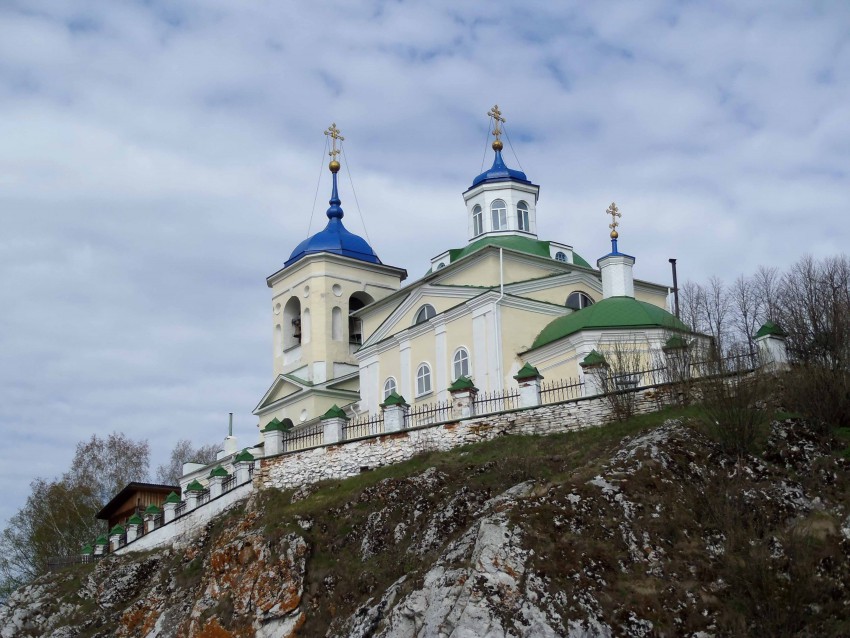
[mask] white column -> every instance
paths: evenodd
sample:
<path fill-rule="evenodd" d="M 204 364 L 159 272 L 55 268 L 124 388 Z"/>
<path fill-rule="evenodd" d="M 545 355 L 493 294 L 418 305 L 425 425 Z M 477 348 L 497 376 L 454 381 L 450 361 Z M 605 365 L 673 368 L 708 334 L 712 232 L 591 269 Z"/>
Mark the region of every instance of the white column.
<path fill-rule="evenodd" d="M 451 364 L 448 360 L 449 356 L 447 352 L 447 344 L 446 325 L 443 322 L 435 327 L 435 388 L 437 391 L 437 401 L 445 401 L 447 394 L 447 388 L 449 384 L 448 377 L 448 369 Z"/>
<path fill-rule="evenodd" d="M 224 480 L 224 477 L 218 476 L 214 476 L 209 479 L 209 483 L 208 487 L 210 491 L 210 499 L 216 498 L 222 494 L 222 484 Z"/>
<path fill-rule="evenodd" d="M 480 389 L 489 390 L 488 377 L 489 367 L 490 363 L 488 359 L 487 334 L 486 321 L 483 310 L 479 309 L 473 312 L 472 327 L 473 336 L 472 349 L 473 364 L 476 383 Z"/>
<path fill-rule="evenodd" d="M 404 397 L 410 397 L 414 396 L 412 389 L 412 383 L 411 381 L 413 372 L 411 370 L 411 345 L 409 339 L 399 343 L 399 388 L 398 393 Z"/>
<path fill-rule="evenodd" d="M 339 417 L 330 417 L 332 418 L 323 419 L 322 423 L 324 431 L 324 444 L 330 444 L 337 443 L 343 440 L 343 426 L 346 422 L 346 419 Z"/>
<path fill-rule="evenodd" d="M 178 505 L 178 503 L 165 502 L 163 506 L 164 513 L 163 518 L 164 523 L 168 523 L 174 520 L 176 516 L 175 511 Z"/>
<path fill-rule="evenodd" d="M 234 465 L 234 469 L 236 476 L 236 482 L 238 486 L 248 482 L 250 479 L 250 468 L 254 463 L 254 461 L 239 461 Z"/>
<path fill-rule="evenodd" d="M 263 431 L 264 441 L 264 456 L 270 456 L 279 454 L 283 452 L 282 438 L 283 434 L 280 430 Z"/>
<path fill-rule="evenodd" d="M 387 433 L 400 431 L 404 429 L 406 415 L 410 407 L 406 405 L 389 405 L 384 408 L 384 431 Z"/>

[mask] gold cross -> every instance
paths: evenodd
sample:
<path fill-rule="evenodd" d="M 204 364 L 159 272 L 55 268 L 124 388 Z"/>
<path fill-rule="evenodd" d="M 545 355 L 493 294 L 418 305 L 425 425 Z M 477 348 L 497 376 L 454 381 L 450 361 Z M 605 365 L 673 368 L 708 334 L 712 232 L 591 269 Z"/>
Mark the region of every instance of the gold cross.
<path fill-rule="evenodd" d="M 612 237 L 616 237 L 616 229 L 619 224 L 616 218 L 621 217 L 621 213 L 616 205 L 613 201 L 606 211 L 606 214 L 612 215 L 612 223 L 608 225 L 612 230 Z"/>
<path fill-rule="evenodd" d="M 340 133 L 339 129 L 337 128 L 335 123 L 331 123 L 333 124 L 324 132 L 325 135 L 330 137 L 332 141 L 332 149 L 329 153 L 333 161 L 340 152 L 337 148 L 337 140 L 342 141 L 345 139 Z"/>
<path fill-rule="evenodd" d="M 492 117 L 495 123 L 494 127 L 493 134 L 498 141 L 502 132 L 498 125 L 507 121 L 503 118 L 500 110 L 497 104 L 488 111 L 488 116 Z"/>

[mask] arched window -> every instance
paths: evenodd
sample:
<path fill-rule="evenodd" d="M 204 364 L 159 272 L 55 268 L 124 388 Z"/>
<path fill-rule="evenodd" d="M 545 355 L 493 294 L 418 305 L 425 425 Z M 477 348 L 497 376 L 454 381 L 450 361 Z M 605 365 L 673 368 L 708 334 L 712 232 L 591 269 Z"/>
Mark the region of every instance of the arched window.
<path fill-rule="evenodd" d="M 417 396 L 421 396 L 431 392 L 431 371 L 430 367 L 426 362 L 419 365 L 417 372 L 416 378 L 417 386 Z"/>
<path fill-rule="evenodd" d="M 336 341 L 342 341 L 342 312 L 341 308 L 337 306 L 332 308 L 332 339 Z"/>
<path fill-rule="evenodd" d="M 473 209 L 473 236 L 478 236 L 484 232 L 483 225 L 483 216 L 482 209 L 480 205 L 476 205 Z"/>
<path fill-rule="evenodd" d="M 566 262 L 567 260 L 566 254 L 562 251 L 558 251 L 555 256 L 555 259 L 562 262 Z"/>
<path fill-rule="evenodd" d="M 504 200 L 498 199 L 492 202 L 491 207 L 492 229 L 495 230 L 507 229 L 507 210 Z"/>
<path fill-rule="evenodd" d="M 287 350 L 301 344 L 302 338 L 302 329 L 301 306 L 299 298 L 293 295 L 286 303 L 283 310 L 284 319 L 283 322 L 283 349 Z"/>
<path fill-rule="evenodd" d="M 583 292 L 577 291 L 571 293 L 566 300 L 565 306 L 576 311 L 589 306 L 594 303 L 593 299 Z"/>
<path fill-rule="evenodd" d="M 386 378 L 383 388 L 383 397 L 385 401 L 392 393 L 397 392 L 397 387 L 396 380 L 392 377 Z"/>
<path fill-rule="evenodd" d="M 425 304 L 417 311 L 414 322 L 414 325 L 423 323 L 434 317 L 436 314 L 434 307 L 429 304 Z"/>
<path fill-rule="evenodd" d="M 362 344 L 362 322 L 360 318 L 351 316 L 351 313 L 354 313 L 374 301 L 372 297 L 363 291 L 357 292 L 350 296 L 349 301 L 349 319 L 348 323 L 349 333 L 349 343 L 356 345 Z"/>
<path fill-rule="evenodd" d="M 530 231 L 529 214 L 529 209 L 527 203 L 524 201 L 519 201 L 517 207 L 518 229 L 526 232 Z"/>
<path fill-rule="evenodd" d="M 469 358 L 469 353 L 465 348 L 461 347 L 455 353 L 453 359 L 453 380 L 457 380 L 460 376 L 469 377 L 470 373 Z"/>

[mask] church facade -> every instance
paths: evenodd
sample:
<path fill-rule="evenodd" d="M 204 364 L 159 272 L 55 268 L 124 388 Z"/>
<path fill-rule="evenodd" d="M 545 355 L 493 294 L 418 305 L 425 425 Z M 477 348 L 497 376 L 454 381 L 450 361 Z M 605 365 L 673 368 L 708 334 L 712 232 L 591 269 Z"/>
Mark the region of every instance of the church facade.
<path fill-rule="evenodd" d="M 334 125 L 326 131 L 332 142 L 330 169 L 333 181 L 327 227 L 297 245 L 281 269 L 266 279 L 272 293 L 273 381 L 255 409 L 260 428 L 274 419 L 290 419 L 294 425 L 313 421 L 334 405 L 341 406 L 349 417 L 377 412 L 388 397 L 399 394 L 409 405 L 447 400 L 450 386 L 460 378 L 469 379 L 480 391 L 497 391 L 516 386 L 515 375 L 528 364 L 550 379 L 580 377 L 587 357 L 611 344 L 628 342 L 648 360 L 674 335 L 688 333 L 687 327 L 666 310 L 668 287 L 632 278 L 633 257 L 618 251 L 618 209 L 610 205 L 612 251 L 592 265 L 567 244 L 537 236 L 537 207 L 540 188 L 522 172 L 508 167 L 502 157 L 501 114 L 496 106 L 489 113 L 494 123 L 493 165 L 475 178 L 463 194 L 468 244 L 436 253 L 425 276 L 402 287 L 408 273 L 402 268 L 382 264 L 374 249 L 363 239 L 345 229 L 337 182 L 339 132 Z"/>

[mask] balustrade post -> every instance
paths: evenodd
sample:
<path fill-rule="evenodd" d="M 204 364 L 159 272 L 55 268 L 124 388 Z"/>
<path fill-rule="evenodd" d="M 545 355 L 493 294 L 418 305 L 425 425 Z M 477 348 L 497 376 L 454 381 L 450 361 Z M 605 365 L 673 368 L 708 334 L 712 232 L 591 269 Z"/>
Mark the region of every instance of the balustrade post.
<path fill-rule="evenodd" d="M 471 379 L 465 376 L 461 376 L 455 382 L 450 385 L 448 389 L 451 395 L 451 410 L 452 418 L 457 419 L 467 418 L 473 416 L 475 412 L 475 408 L 474 404 L 478 391 Z"/>
<path fill-rule="evenodd" d="M 585 378 L 584 388 L 585 392 L 585 396 L 591 396 L 605 393 L 605 382 L 608 371 L 608 365 L 603 356 L 599 354 L 596 350 L 592 350 L 579 364 L 584 372 Z"/>
<path fill-rule="evenodd" d="M 775 323 L 768 321 L 759 330 L 755 336 L 755 342 L 758 354 L 758 364 L 763 367 L 769 370 L 780 370 L 788 367 L 788 359 L 786 343 L 786 333 Z"/>
<path fill-rule="evenodd" d="M 323 428 L 323 443 L 327 445 L 341 442 L 343 439 L 343 427 L 349 419 L 341 408 L 334 404 L 325 414 L 320 417 Z"/>
<path fill-rule="evenodd" d="M 163 506 L 164 513 L 163 518 L 163 523 L 168 523 L 174 520 L 176 516 L 176 509 L 180 503 L 180 498 L 173 490 L 167 497 Z"/>
<path fill-rule="evenodd" d="M 409 406 L 406 402 L 403 397 L 395 392 L 392 392 L 381 406 L 383 413 L 385 433 L 397 432 L 405 429 L 405 421 L 409 410 Z"/>
<path fill-rule="evenodd" d="M 513 378 L 518 382 L 520 394 L 520 403 L 521 407 L 533 407 L 541 405 L 541 382 L 543 377 L 536 368 L 528 363 L 526 363 Z"/>

